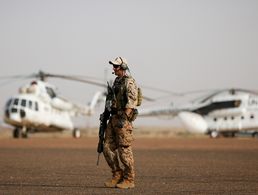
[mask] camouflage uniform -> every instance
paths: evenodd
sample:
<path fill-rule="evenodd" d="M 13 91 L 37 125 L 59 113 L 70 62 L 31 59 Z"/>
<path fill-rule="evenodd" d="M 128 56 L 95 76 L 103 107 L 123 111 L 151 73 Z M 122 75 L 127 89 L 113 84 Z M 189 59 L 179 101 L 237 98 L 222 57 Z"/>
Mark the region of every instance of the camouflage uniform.
<path fill-rule="evenodd" d="M 130 76 L 124 76 L 120 78 L 118 76 L 114 82 L 113 87 L 112 87 L 115 94 L 115 98 L 112 104 L 112 115 L 109 120 L 107 128 L 105 132 L 104 150 L 103 153 L 108 164 L 112 170 L 113 177 L 118 173 L 122 173 L 122 178 L 120 179 L 125 179 L 134 182 L 135 175 L 134 168 L 134 161 L 132 149 L 133 134 L 132 129 L 133 129 L 132 124 L 130 121 L 131 116 L 127 116 L 124 111 L 126 107 L 127 108 L 135 109 L 137 104 L 137 97 L 138 93 L 137 89 L 138 89 L 134 79 Z M 122 169 L 119 163 L 119 158 L 122 163 L 125 169 Z"/>

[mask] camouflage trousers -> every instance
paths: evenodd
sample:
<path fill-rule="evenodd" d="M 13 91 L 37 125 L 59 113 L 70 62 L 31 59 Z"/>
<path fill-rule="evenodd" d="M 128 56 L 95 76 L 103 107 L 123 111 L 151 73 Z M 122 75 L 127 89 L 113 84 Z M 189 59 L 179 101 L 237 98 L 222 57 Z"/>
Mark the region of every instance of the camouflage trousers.
<path fill-rule="evenodd" d="M 123 170 L 123 175 L 124 179 L 127 179 L 131 181 L 134 181 L 135 176 L 134 167 L 134 161 L 132 149 L 133 134 L 132 133 L 132 124 L 127 120 L 123 121 L 123 123 L 121 123 L 121 118 L 117 115 L 113 115 L 110 119 L 107 128 L 105 132 L 104 149 L 103 153 L 106 160 L 108 164 L 111 169 L 113 174 L 118 171 L 119 171 Z M 120 163 L 121 165 L 121 162 L 124 168 L 121 168 Z"/>

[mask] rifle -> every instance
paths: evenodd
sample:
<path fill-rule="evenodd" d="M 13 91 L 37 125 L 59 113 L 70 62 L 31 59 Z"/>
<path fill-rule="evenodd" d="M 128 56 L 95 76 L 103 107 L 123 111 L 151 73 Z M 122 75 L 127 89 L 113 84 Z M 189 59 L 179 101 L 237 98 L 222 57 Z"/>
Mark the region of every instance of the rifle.
<path fill-rule="evenodd" d="M 101 114 L 100 115 L 100 119 L 99 117 L 100 122 L 99 131 L 99 140 L 97 150 L 98 154 L 97 165 L 97 167 L 99 163 L 99 159 L 100 155 L 103 151 L 104 138 L 106 127 L 107 129 L 107 123 L 110 117 L 111 111 L 112 100 L 115 98 L 114 93 L 112 88 L 107 81 L 107 92 L 106 96 L 104 112 Z"/>

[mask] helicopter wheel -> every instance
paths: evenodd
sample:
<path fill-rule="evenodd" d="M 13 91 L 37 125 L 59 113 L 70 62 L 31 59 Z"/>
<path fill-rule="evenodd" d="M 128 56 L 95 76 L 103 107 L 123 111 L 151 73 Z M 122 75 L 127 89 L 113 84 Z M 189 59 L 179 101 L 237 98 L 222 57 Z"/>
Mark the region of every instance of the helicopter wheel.
<path fill-rule="evenodd" d="M 210 137 L 213 138 L 218 138 L 219 136 L 219 135 L 218 131 L 213 130 L 212 132 L 211 130 Z"/>
<path fill-rule="evenodd" d="M 21 137 L 21 129 L 17 127 L 17 129 L 16 127 L 13 131 L 13 138 L 17 138 Z"/>
<path fill-rule="evenodd" d="M 80 130 L 76 128 L 73 130 L 73 137 L 76 138 L 80 138 L 81 136 Z"/>
<path fill-rule="evenodd" d="M 256 132 L 252 134 L 253 139 L 254 138 L 258 138 L 258 132 Z"/>

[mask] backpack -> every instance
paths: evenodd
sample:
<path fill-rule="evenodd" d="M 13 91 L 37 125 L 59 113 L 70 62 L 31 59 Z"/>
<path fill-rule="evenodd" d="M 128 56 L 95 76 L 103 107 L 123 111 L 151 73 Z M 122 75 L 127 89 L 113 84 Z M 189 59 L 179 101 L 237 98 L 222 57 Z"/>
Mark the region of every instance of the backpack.
<path fill-rule="evenodd" d="M 137 102 L 137 106 L 140 106 L 142 102 L 143 97 L 141 88 L 139 86 L 138 89 L 138 95 Z"/>

